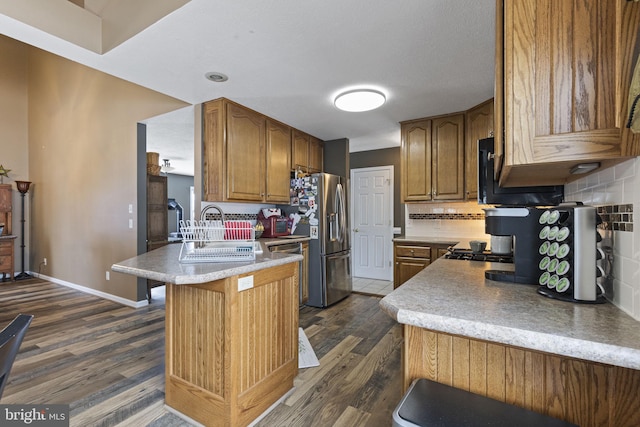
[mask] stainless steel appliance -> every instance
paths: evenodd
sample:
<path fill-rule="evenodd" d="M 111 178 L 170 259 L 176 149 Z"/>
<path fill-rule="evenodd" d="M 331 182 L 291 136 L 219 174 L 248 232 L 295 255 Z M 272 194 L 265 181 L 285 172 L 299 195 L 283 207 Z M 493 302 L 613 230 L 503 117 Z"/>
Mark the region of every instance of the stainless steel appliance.
<path fill-rule="evenodd" d="M 540 294 L 553 298 L 574 302 L 599 303 L 605 302 L 604 289 L 601 283 L 607 278 L 605 271 L 609 271 L 608 258 L 598 243 L 602 239 L 596 228 L 599 218 L 594 207 L 582 205 L 561 205 L 543 211 L 539 219 L 539 229 L 537 249 L 542 258 L 537 265 L 539 276 L 538 281 Z"/>
<path fill-rule="evenodd" d="M 549 186 L 513 187 L 500 187 L 498 183 L 494 178 L 494 137 L 478 140 L 478 204 L 485 204 L 507 206 L 551 206 L 556 205 L 562 202 L 564 197 L 564 189 L 563 185 Z"/>
<path fill-rule="evenodd" d="M 323 173 L 318 173 L 305 178 L 294 179 L 292 191 L 298 194 L 297 198 L 304 213 L 302 219 L 295 229 L 294 234 L 310 236 L 309 247 L 309 292 L 308 305 L 318 307 L 327 307 L 349 296 L 352 291 L 352 276 L 351 272 L 347 198 L 346 195 L 347 181 L 344 177 Z"/>

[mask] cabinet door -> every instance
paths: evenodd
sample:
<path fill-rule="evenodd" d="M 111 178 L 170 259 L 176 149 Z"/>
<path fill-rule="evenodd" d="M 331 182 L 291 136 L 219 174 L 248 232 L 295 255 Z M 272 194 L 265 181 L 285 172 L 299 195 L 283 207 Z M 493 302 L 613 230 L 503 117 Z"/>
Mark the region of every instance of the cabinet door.
<path fill-rule="evenodd" d="M 265 202 L 276 203 L 284 203 L 289 204 L 291 148 L 291 128 L 288 126 L 273 120 L 267 119 L 266 126 L 266 198 Z"/>
<path fill-rule="evenodd" d="M 464 114 L 455 115 L 432 119 L 432 200 L 462 200 L 464 195 Z"/>
<path fill-rule="evenodd" d="M 640 19 L 638 3 L 621 0 L 568 0 L 558 1 L 518 0 L 504 0 L 504 113 L 505 117 L 504 162 L 500 178 L 501 185 L 561 184 L 571 179 L 570 169 L 577 164 L 598 161 L 605 165 L 620 161 L 620 157 L 640 152 L 637 144 L 627 144 L 622 135 L 629 135 L 624 127 L 631 70 Z"/>
<path fill-rule="evenodd" d="M 309 151 L 309 173 L 323 172 L 323 153 L 324 143 L 320 140 L 316 138 L 311 136 L 310 138 Z"/>
<path fill-rule="evenodd" d="M 293 163 L 292 164 L 292 169 L 297 169 L 299 168 L 306 172 L 308 171 L 309 161 L 309 151 L 310 139 L 309 135 L 302 132 L 296 129 L 293 129 L 292 146 L 293 151 L 292 156 Z"/>
<path fill-rule="evenodd" d="M 203 200 L 211 202 L 224 200 L 225 194 L 224 186 L 226 181 L 225 176 L 224 160 L 225 158 L 224 127 L 223 101 L 220 99 L 204 103 L 202 109 L 203 131 Z"/>
<path fill-rule="evenodd" d="M 465 198 L 468 200 L 477 200 L 477 194 L 478 140 L 493 136 L 493 123 L 494 119 L 492 99 L 473 108 L 466 112 L 465 123 Z"/>
<path fill-rule="evenodd" d="M 432 152 L 431 148 L 432 126 L 431 120 L 423 120 L 403 123 L 401 127 L 401 164 L 402 178 L 401 182 L 402 196 L 404 202 L 431 200 L 431 170 Z"/>
<path fill-rule="evenodd" d="M 242 201 L 262 201 L 264 196 L 265 170 L 265 136 L 266 122 L 265 117 L 257 113 L 228 102 L 226 123 L 227 135 L 227 199 Z"/>
<path fill-rule="evenodd" d="M 398 287 L 414 276 L 425 268 L 430 264 L 430 259 L 410 258 L 397 258 L 395 265 L 395 273 L 394 288 Z"/>

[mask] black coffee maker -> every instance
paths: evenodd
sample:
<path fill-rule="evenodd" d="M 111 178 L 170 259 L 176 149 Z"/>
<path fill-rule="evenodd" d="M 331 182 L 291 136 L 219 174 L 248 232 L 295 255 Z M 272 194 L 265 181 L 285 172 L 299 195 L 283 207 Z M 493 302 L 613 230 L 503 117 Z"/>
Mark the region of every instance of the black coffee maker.
<path fill-rule="evenodd" d="M 533 207 L 498 207 L 485 209 L 485 233 L 494 236 L 513 236 L 513 256 L 515 271 L 495 270 L 485 270 L 485 277 L 492 280 L 525 284 L 537 284 L 539 275 L 538 265 L 542 258 L 538 251 L 539 219 L 544 209 Z"/>

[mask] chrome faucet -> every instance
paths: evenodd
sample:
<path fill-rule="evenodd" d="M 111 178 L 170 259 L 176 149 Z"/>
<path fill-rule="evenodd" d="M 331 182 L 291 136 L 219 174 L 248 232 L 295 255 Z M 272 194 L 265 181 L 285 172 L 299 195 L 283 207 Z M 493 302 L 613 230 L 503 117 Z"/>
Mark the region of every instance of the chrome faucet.
<path fill-rule="evenodd" d="M 225 216 L 221 208 L 218 206 L 214 204 L 209 204 L 202 210 L 201 215 L 201 221 L 205 221 L 206 219 L 206 212 L 211 209 L 214 208 L 218 210 L 219 211 L 222 223 L 224 224 L 225 220 Z"/>

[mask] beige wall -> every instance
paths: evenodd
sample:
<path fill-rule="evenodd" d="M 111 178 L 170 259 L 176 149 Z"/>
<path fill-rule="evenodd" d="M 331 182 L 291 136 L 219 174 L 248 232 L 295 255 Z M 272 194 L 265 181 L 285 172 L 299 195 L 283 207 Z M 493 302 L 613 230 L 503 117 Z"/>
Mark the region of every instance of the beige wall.
<path fill-rule="evenodd" d="M 137 215 L 136 161 L 137 155 L 136 122 L 189 105 L 183 102 L 113 77 L 32 47 L 2 38 L 0 48 L 7 44 L 15 51 L 19 70 L 11 79 L 25 86 L 24 70 L 28 68 L 28 90 L 17 92 L 11 101 L 12 107 L 21 106 L 23 111 L 15 121 L 1 120 L 21 138 L 20 156 L 29 157 L 23 178 L 32 181 L 28 222 L 31 232 L 29 251 L 29 269 L 71 284 L 87 287 L 133 301 L 137 299 L 136 279 L 131 276 L 111 272 L 109 282 L 104 276 L 113 263 L 136 255 L 137 235 Z M 7 143 L 3 131 L 0 146 L 3 152 Z M 128 229 L 129 217 L 134 219 L 134 229 Z M 40 266 L 43 257 L 48 258 L 48 266 Z M 129 203 L 135 207 L 132 215 L 128 213 Z M 5 80 L 4 71 L 0 80 Z"/>
<path fill-rule="evenodd" d="M 13 180 L 29 180 L 28 155 L 28 123 L 27 116 L 28 100 L 28 55 L 24 45 L 0 35 L 0 87 L 0 140 L 0 164 L 11 171 L 8 178 L 3 178 L 4 184 L 11 184 L 13 188 L 13 214 L 12 229 L 14 235 L 20 236 L 20 198 Z M 15 242 L 15 266 L 14 271 L 20 271 L 20 237 Z M 25 232 L 25 245 L 29 240 L 29 235 Z M 28 214 L 28 199 L 26 199 L 26 209 Z"/>

